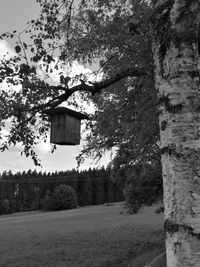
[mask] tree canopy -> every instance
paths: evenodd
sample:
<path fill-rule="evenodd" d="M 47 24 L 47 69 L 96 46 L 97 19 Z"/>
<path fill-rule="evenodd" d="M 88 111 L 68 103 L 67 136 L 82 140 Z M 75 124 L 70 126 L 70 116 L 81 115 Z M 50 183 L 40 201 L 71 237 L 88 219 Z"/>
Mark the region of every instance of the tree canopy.
<path fill-rule="evenodd" d="M 0 96 L 0 107 L 1 151 L 8 149 L 10 145 L 22 144 L 23 148 L 22 154 L 32 157 L 36 165 L 41 164 L 33 147 L 42 140 L 46 140 L 49 132 L 49 124 L 47 116 L 42 112 L 51 107 L 56 107 L 61 104 L 66 103 L 77 106 L 76 101 L 76 91 L 82 99 L 93 103 L 95 107 L 95 114 L 91 114 L 91 119 L 87 123 L 88 133 L 85 146 L 79 158 L 79 162 L 86 156 L 92 156 L 101 157 L 102 153 L 113 147 L 117 148 L 116 164 L 122 165 L 152 159 L 158 157 L 158 113 L 156 109 L 157 100 L 153 74 L 154 68 L 151 48 L 152 36 L 150 24 L 153 12 L 151 4 L 147 1 L 128 0 L 124 1 L 119 0 L 115 1 L 99 0 L 92 1 L 68 0 L 37 0 L 41 7 L 41 12 L 39 18 L 28 22 L 26 29 L 22 32 L 2 33 L 1 39 L 12 38 L 15 42 L 15 52 L 13 56 L 5 55 L 0 62 L 0 80 L 2 84 Z M 90 75 L 82 74 L 73 76 L 69 69 L 75 60 L 93 69 L 93 81 Z M 60 81 L 56 84 L 51 82 L 51 75 L 55 69 L 59 71 Z M 8 137 L 3 136 L 3 130 L 7 124 L 9 131 Z M 102 79 L 96 79 L 101 73 Z"/>

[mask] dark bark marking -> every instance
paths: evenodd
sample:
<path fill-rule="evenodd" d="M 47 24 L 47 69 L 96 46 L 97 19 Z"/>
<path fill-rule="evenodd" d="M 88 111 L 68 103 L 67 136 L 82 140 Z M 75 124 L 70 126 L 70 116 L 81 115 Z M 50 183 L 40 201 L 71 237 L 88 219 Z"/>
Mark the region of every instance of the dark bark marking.
<path fill-rule="evenodd" d="M 165 130 L 167 125 L 167 120 L 166 122 L 165 120 L 161 122 L 161 127 L 160 127 L 163 132 Z"/>
<path fill-rule="evenodd" d="M 164 95 L 160 97 L 158 101 L 158 105 L 164 105 L 166 109 L 169 113 L 174 114 L 181 112 L 183 107 L 183 104 L 179 103 L 181 104 L 174 105 L 170 104 L 170 100 L 169 96 L 164 96 Z"/>
<path fill-rule="evenodd" d="M 178 158 L 184 157 L 184 154 L 181 153 L 176 151 L 176 146 L 173 144 L 171 144 L 169 145 L 162 148 L 161 148 L 160 152 L 161 150 L 161 154 L 167 154 L 171 156 L 176 156 Z"/>
<path fill-rule="evenodd" d="M 195 233 L 193 228 L 192 227 L 185 224 L 178 224 L 172 221 L 173 220 L 166 219 L 164 223 L 164 228 L 165 232 L 169 234 L 171 237 L 174 233 L 178 232 L 183 231 L 187 233 L 192 236 L 197 237 L 195 238 L 200 239 L 200 233 Z"/>

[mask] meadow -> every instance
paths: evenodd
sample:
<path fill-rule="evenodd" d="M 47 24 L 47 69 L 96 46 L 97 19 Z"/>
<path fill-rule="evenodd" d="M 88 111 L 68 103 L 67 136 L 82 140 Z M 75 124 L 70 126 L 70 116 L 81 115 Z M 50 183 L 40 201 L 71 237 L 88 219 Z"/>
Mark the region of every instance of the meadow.
<path fill-rule="evenodd" d="M 164 249 L 163 214 L 155 214 L 155 207 L 145 208 L 136 215 L 123 214 L 123 202 L 107 205 L 103 205 L 83 207 L 72 210 L 53 212 L 27 212 L 9 215 L 0 215 L 0 267 L 7 267 L 92 267 L 141 267 L 152 259 Z"/>

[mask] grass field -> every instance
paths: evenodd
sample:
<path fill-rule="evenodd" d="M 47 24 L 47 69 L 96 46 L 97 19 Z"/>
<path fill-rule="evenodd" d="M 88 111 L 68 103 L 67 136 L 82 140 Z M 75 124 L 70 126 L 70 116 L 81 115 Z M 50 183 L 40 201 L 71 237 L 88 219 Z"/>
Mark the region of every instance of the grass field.
<path fill-rule="evenodd" d="M 31 212 L 9 215 L 0 216 L 0 267 L 57 267 L 129 267 L 143 267 L 145 262 L 148 262 L 163 250 L 164 246 L 164 234 L 162 230 L 162 225 L 163 221 L 162 214 L 158 215 L 154 213 L 155 207 L 145 209 L 137 215 L 133 215 L 121 214 L 122 209 L 122 203 L 115 203 L 111 206 L 103 205 L 79 208 L 79 209 L 57 212 Z"/>

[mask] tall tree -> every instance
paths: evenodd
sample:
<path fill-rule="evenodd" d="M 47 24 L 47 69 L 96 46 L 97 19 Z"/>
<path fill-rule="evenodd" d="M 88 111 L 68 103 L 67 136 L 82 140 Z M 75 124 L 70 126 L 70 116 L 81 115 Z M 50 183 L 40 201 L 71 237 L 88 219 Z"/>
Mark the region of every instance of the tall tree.
<path fill-rule="evenodd" d="M 199 183 L 200 172 L 199 163 L 200 157 L 199 128 L 200 124 L 199 111 L 199 101 L 200 97 L 199 88 L 199 35 L 200 1 L 168 1 L 158 0 L 155 8 L 154 27 L 155 31 L 153 48 L 154 50 L 156 71 L 155 69 L 156 85 L 159 90 L 160 106 L 160 115 L 162 162 L 164 190 L 165 216 L 165 227 L 167 235 L 166 243 L 167 259 L 168 266 L 200 266 L 200 243 L 199 238 L 200 230 L 200 215 L 199 211 L 200 201 L 200 188 Z"/>
<path fill-rule="evenodd" d="M 198 67 L 200 2 L 192 0 L 154 0 L 151 4 L 147 1 L 128 0 L 124 1 L 66 1 L 47 1 L 39 0 L 42 8 L 40 19 L 29 24 L 33 26 L 33 31 L 26 30 L 34 42 L 29 44 L 22 42 L 22 34 L 10 33 L 5 34 L 1 37 L 17 37 L 16 54 L 13 58 L 4 57 L 1 62 L 1 79 L 12 85 L 22 84 L 22 91 L 8 90 L 2 90 L 0 98 L 1 104 L 1 128 L 5 127 L 5 120 L 10 119 L 11 128 L 9 138 L 2 143 L 2 150 L 17 142 L 22 142 L 24 146 L 24 152 L 27 156 L 31 155 L 37 164 L 38 162 L 33 147 L 40 139 L 42 133 L 45 139 L 49 128 L 45 115 L 40 112 L 48 107 L 55 107 L 67 100 L 71 101 L 71 96 L 78 91 L 88 98 L 90 93 L 95 94 L 107 92 L 108 88 L 114 90 L 120 89 L 119 82 L 127 85 L 130 76 L 133 83 L 133 91 L 137 92 L 137 78 L 154 81 L 153 72 L 155 76 L 155 84 L 159 92 L 160 116 L 160 128 L 165 208 L 165 227 L 167 234 L 166 248 L 167 254 L 167 265 L 171 267 L 180 266 L 200 266 L 200 260 L 199 231 L 200 227 L 199 212 L 199 178 L 200 174 L 199 163 L 199 72 Z M 88 63 L 98 60 L 104 74 L 101 81 L 91 81 L 84 75 L 71 78 L 68 71 L 60 71 L 60 83 L 56 85 L 49 84 L 47 79 L 38 75 L 37 65 L 49 76 L 53 69 L 59 67 L 53 56 L 52 52 L 59 51 L 59 59 L 69 64 L 75 60 Z M 155 70 L 152 64 L 154 58 Z M 119 126 L 114 124 L 113 129 Z M 114 97 L 110 91 L 110 97 Z"/>

